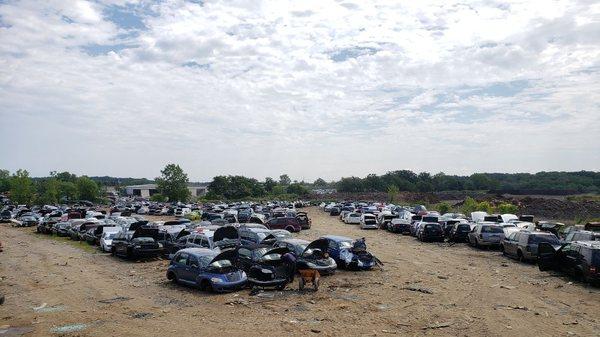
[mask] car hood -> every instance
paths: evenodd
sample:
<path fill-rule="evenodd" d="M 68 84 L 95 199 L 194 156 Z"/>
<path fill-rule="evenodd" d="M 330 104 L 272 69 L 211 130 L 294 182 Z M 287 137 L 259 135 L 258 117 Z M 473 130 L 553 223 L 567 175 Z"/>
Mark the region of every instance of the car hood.
<path fill-rule="evenodd" d="M 132 236 L 132 239 L 140 237 L 150 237 L 156 239 L 158 235 L 158 228 L 138 227 L 135 231 Z"/>
<path fill-rule="evenodd" d="M 303 255 L 310 249 L 318 249 L 322 251 L 323 252 L 327 252 L 328 246 L 328 240 L 326 239 L 318 239 L 309 243 L 303 252 L 302 256 Z"/>
<path fill-rule="evenodd" d="M 281 255 L 285 254 L 289 252 L 289 249 L 286 247 L 278 247 L 269 250 L 265 252 L 262 256 L 264 256 L 272 254 L 279 254 Z"/>
<path fill-rule="evenodd" d="M 239 233 L 237 229 L 233 226 L 224 226 L 219 228 L 214 232 L 213 237 L 213 242 L 217 242 L 228 239 L 231 240 L 238 240 L 239 238 Z"/>
<path fill-rule="evenodd" d="M 228 260 L 233 263 L 237 258 L 238 254 L 236 249 L 228 249 L 223 251 L 214 257 L 209 264 L 209 265 L 213 263 L 214 262 L 222 260 Z"/>

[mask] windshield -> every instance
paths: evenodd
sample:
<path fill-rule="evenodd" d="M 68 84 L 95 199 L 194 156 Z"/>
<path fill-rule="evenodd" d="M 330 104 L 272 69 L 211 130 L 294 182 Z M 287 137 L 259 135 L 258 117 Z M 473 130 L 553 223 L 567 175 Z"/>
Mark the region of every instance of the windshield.
<path fill-rule="evenodd" d="M 210 267 L 215 268 L 222 268 L 231 267 L 232 265 L 232 263 L 228 260 L 218 260 L 220 261 L 215 261 L 209 265 Z"/>
<path fill-rule="evenodd" d="M 483 226 L 481 230 L 482 233 L 504 233 L 503 230 L 503 228 L 498 226 Z"/>
<path fill-rule="evenodd" d="M 470 231 L 470 225 L 466 224 L 460 224 L 462 225 L 458 225 L 457 229 L 460 231 Z"/>
<path fill-rule="evenodd" d="M 105 237 L 107 239 L 113 239 L 116 235 L 116 233 L 108 233 L 110 234 L 106 234 Z"/>
<path fill-rule="evenodd" d="M 560 242 L 556 236 L 552 235 L 530 235 L 528 241 L 529 243 L 533 244 L 537 244 L 542 242 L 546 242 L 552 244 L 560 244 Z"/>
<path fill-rule="evenodd" d="M 132 241 L 136 243 L 153 243 L 154 241 L 154 239 L 153 238 L 145 237 L 137 237 L 139 238 L 134 238 Z"/>
<path fill-rule="evenodd" d="M 343 249 L 344 248 L 351 248 L 352 246 L 352 242 L 348 241 L 342 241 L 339 243 L 339 247 Z"/>

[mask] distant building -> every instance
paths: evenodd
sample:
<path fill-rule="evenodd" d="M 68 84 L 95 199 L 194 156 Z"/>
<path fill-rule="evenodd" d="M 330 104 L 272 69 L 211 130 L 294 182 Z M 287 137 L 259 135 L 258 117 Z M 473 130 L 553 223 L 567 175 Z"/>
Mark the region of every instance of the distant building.
<path fill-rule="evenodd" d="M 133 185 L 125 187 L 125 191 L 126 195 L 131 196 L 136 196 L 146 198 L 158 193 L 158 189 L 156 184 L 144 184 L 142 185 Z M 208 189 L 208 183 L 189 183 L 188 186 L 191 196 L 195 197 L 202 196 L 206 194 Z"/>

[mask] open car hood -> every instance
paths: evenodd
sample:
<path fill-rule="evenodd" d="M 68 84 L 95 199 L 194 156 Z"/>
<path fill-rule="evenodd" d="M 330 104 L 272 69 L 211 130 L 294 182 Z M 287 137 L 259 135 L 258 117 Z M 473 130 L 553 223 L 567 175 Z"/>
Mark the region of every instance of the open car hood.
<path fill-rule="evenodd" d="M 328 246 L 328 240 L 326 239 L 318 239 L 309 243 L 305 249 L 302 254 L 303 255 L 310 249 L 318 249 L 323 253 L 327 252 Z"/>
<path fill-rule="evenodd" d="M 213 237 L 213 242 L 217 242 L 228 239 L 229 240 L 236 240 L 240 239 L 238 229 L 233 226 L 224 226 L 219 228 L 214 232 Z"/>
<path fill-rule="evenodd" d="M 264 256 L 272 254 L 278 254 L 283 255 L 291 251 L 286 247 L 278 247 L 269 250 L 265 252 L 262 256 Z"/>
<path fill-rule="evenodd" d="M 213 263 L 214 262 L 222 260 L 228 260 L 233 263 L 236 261 L 238 254 L 236 249 L 226 249 L 214 257 L 209 264 L 209 265 Z"/>
<path fill-rule="evenodd" d="M 190 231 L 186 230 L 187 229 L 183 229 L 176 235 L 176 239 L 178 239 L 184 236 L 191 234 Z"/>
<path fill-rule="evenodd" d="M 140 237 L 150 237 L 154 239 L 156 239 L 159 231 L 158 228 L 150 227 L 140 227 L 135 230 L 135 231 L 132 236 L 132 239 Z"/>
<path fill-rule="evenodd" d="M 135 231 L 139 228 L 147 224 L 149 222 L 147 221 L 138 221 L 129 225 L 129 230 L 131 231 Z"/>

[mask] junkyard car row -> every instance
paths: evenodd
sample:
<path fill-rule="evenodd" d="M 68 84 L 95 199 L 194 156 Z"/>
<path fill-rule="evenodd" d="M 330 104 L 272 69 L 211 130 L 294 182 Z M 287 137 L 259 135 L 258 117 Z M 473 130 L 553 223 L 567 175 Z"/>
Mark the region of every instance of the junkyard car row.
<path fill-rule="evenodd" d="M 332 216 L 338 216 L 342 222 L 349 225 L 358 224 L 361 229 L 377 228 L 405 235 L 411 235 L 424 242 L 465 242 L 475 248 L 484 249 L 497 248 L 506 256 L 522 261 L 537 262 L 540 270 L 552 269 L 564 272 L 579 280 L 595 284 L 600 283 L 600 223 L 589 223 L 584 226 L 572 226 L 568 227 L 561 223 L 549 221 L 538 221 L 534 224 L 532 215 L 523 215 L 519 217 L 513 214 L 488 214 L 484 212 L 473 212 L 470 217 L 457 213 L 440 214 L 435 211 L 427 211 L 424 206 L 399 206 L 380 203 L 366 203 L 342 202 L 340 203 L 322 203 L 320 207 Z"/>
<path fill-rule="evenodd" d="M 83 241 L 117 257 L 129 259 L 167 258 L 171 260 L 165 274 L 166 278 L 180 284 L 194 286 L 207 291 L 232 291 L 247 287 L 283 289 L 294 280 L 295 275 L 299 273 L 302 287 L 307 280 L 304 276 L 334 274 L 336 269 L 367 270 L 383 264 L 367 250 L 365 240 L 333 235 L 324 235 L 311 242 L 294 238 L 294 233 L 311 228 L 311 221 L 301 209 L 306 203 L 269 202 L 264 204 L 250 203 L 188 205 L 173 205 L 144 202 L 129 202 L 112 206 L 108 211 L 90 205 L 29 207 L 23 206 L 7 206 L 0 213 L 3 221 L 11 221 L 16 226 L 36 226 L 36 232 L 66 237 L 76 241 Z M 380 203 L 340 202 L 319 205 L 322 210 L 339 218 L 344 225 L 356 225 L 362 229 L 384 230 L 391 233 L 410 235 L 423 242 L 435 242 L 466 243 L 477 249 L 499 248 L 504 255 L 523 261 L 537 262 L 540 270 L 554 269 L 571 275 L 577 279 L 595 284 L 600 280 L 600 241 L 599 226 L 593 222 L 584 227 L 566 227 L 558 223 L 540 221 L 533 223 L 533 216 L 499 215 L 474 212 L 469 217 L 458 213 L 440 214 L 434 211 L 427 211 L 424 206 L 400 206 Z M 145 219 L 144 214 L 168 214 L 174 216 L 175 220 L 151 222 Z M 318 276 L 314 285 L 318 289 Z"/>

